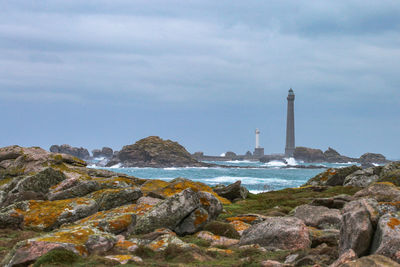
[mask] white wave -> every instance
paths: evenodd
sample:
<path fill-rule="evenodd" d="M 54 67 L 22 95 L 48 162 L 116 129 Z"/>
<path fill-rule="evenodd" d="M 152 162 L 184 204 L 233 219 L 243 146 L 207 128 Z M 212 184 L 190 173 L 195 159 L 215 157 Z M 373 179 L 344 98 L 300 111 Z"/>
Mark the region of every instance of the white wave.
<path fill-rule="evenodd" d="M 271 167 L 283 167 L 287 165 L 287 164 L 281 161 L 273 160 L 275 161 L 271 161 L 265 164 L 264 165 L 264 166 Z"/>
<path fill-rule="evenodd" d="M 220 157 L 225 157 L 225 155 L 227 154 L 224 153 L 220 154 Z"/>
<path fill-rule="evenodd" d="M 101 161 L 107 158 L 103 157 L 96 157 L 98 158 L 94 158 L 94 160 L 99 161 Z"/>
<path fill-rule="evenodd" d="M 293 166 L 294 166 L 298 165 L 297 160 L 296 162 L 295 158 L 291 157 L 289 158 L 285 158 L 286 161 L 288 165 Z"/>
<path fill-rule="evenodd" d="M 377 167 L 378 166 L 382 166 L 380 164 L 376 163 L 372 163 L 373 166 Z"/>
<path fill-rule="evenodd" d="M 166 168 L 162 168 L 165 170 L 177 170 L 180 168 L 173 167 L 170 167 Z"/>
<path fill-rule="evenodd" d="M 253 194 L 257 194 L 261 193 L 268 192 L 268 190 L 249 190 L 249 192 Z"/>
<path fill-rule="evenodd" d="M 219 176 L 219 177 L 203 179 L 195 179 L 198 181 L 212 184 L 227 183 L 233 183 L 239 180 L 243 183 L 241 184 L 246 185 L 267 184 L 271 184 L 276 183 L 287 184 L 291 182 L 283 179 L 275 178 L 265 178 L 247 177 L 243 177 L 223 176 Z"/>
<path fill-rule="evenodd" d="M 87 168 L 97 168 L 96 164 L 91 164 L 93 165 L 88 165 Z"/>
<path fill-rule="evenodd" d="M 255 163 L 255 162 L 247 160 L 234 160 L 230 161 L 224 161 L 227 163 Z"/>
<path fill-rule="evenodd" d="M 120 163 L 117 164 L 110 167 L 109 168 L 113 169 L 117 168 L 121 168 L 122 164 Z"/>

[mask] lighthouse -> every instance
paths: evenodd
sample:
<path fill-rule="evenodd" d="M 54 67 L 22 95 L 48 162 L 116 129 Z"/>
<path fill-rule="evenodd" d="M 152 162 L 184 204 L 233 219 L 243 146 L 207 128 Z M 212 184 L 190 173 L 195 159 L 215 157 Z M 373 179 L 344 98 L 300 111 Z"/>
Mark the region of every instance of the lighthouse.
<path fill-rule="evenodd" d="M 294 103 L 295 97 L 294 92 L 292 88 L 290 88 L 287 98 L 288 103 L 287 104 L 287 117 L 286 138 L 285 157 L 292 157 L 294 156 L 295 146 L 295 138 L 294 117 Z"/>
<path fill-rule="evenodd" d="M 257 129 L 255 131 L 255 138 L 256 140 L 255 147 L 253 155 L 254 157 L 259 158 L 263 156 L 264 156 L 264 148 L 261 148 L 260 146 L 259 139 L 260 131 L 261 130 Z"/>

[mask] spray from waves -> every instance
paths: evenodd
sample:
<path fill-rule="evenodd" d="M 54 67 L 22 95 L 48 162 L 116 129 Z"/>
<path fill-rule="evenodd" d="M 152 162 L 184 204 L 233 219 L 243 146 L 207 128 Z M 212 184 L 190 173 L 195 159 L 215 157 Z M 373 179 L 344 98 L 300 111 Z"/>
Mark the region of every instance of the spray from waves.
<path fill-rule="evenodd" d="M 297 160 L 296 162 L 295 158 L 291 157 L 289 158 L 285 158 L 285 159 L 287 163 L 287 165 L 294 166 L 298 165 Z"/>
<path fill-rule="evenodd" d="M 116 169 L 121 168 L 122 164 L 120 163 L 117 164 L 110 167 L 108 168 L 112 169 Z"/>
<path fill-rule="evenodd" d="M 233 183 L 239 180 L 241 180 L 242 184 L 245 185 L 249 185 L 268 184 L 272 184 L 276 183 L 283 184 L 289 184 L 292 182 L 287 180 L 278 178 L 265 178 L 245 177 L 224 176 L 220 176 L 218 177 L 202 179 L 194 179 L 196 180 L 208 183 L 208 184 Z"/>
<path fill-rule="evenodd" d="M 227 163 L 255 163 L 257 162 L 246 160 L 234 160 L 230 161 L 224 161 Z"/>
<path fill-rule="evenodd" d="M 283 167 L 287 166 L 287 164 L 281 161 L 271 161 L 265 164 L 264 165 L 264 166 L 271 167 Z"/>

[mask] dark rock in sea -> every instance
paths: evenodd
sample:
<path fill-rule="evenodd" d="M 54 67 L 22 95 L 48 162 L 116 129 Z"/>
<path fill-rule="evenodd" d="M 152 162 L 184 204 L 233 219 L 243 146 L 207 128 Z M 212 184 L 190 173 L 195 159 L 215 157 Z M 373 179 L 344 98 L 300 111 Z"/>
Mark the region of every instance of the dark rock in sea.
<path fill-rule="evenodd" d="M 294 158 L 298 160 L 301 160 L 305 162 L 324 162 L 326 161 L 324 153 L 319 149 L 315 149 L 304 147 L 296 147 L 294 153 Z"/>
<path fill-rule="evenodd" d="M 213 190 L 215 192 L 219 195 L 232 201 L 234 200 L 241 199 L 246 199 L 249 192 L 245 187 L 241 186 L 241 181 L 239 180 L 234 183 L 227 186 L 221 185 L 216 186 Z"/>
<path fill-rule="evenodd" d="M 93 158 L 101 158 L 99 157 L 111 158 L 114 154 L 113 149 L 108 147 L 104 147 L 100 150 L 101 149 L 96 149 L 92 150 L 92 154 Z"/>
<path fill-rule="evenodd" d="M 178 143 L 170 140 L 164 140 L 156 136 L 151 136 L 138 141 L 134 144 L 125 146 L 115 155 L 111 159 L 106 166 L 113 166 L 117 164 L 121 164 L 121 167 L 193 167 L 209 166 L 209 165 L 198 161 L 192 157 L 190 153 L 182 146 Z"/>
<path fill-rule="evenodd" d="M 386 158 L 381 154 L 373 153 L 366 153 L 362 155 L 359 160 L 362 163 L 386 163 L 388 162 Z"/>
<path fill-rule="evenodd" d="M 225 153 L 225 157 L 227 158 L 231 158 L 232 159 L 236 157 L 237 156 L 236 153 L 229 151 Z"/>
<path fill-rule="evenodd" d="M 266 163 L 272 161 L 282 161 L 283 163 L 284 159 L 284 155 L 276 154 L 278 155 L 265 155 L 258 160 L 261 162 Z"/>
<path fill-rule="evenodd" d="M 84 160 L 89 159 L 90 157 L 88 150 L 82 147 L 78 148 L 79 147 L 73 147 L 69 145 L 65 144 L 60 146 L 58 145 L 52 145 L 50 148 L 50 152 L 57 153 L 68 154 Z"/>

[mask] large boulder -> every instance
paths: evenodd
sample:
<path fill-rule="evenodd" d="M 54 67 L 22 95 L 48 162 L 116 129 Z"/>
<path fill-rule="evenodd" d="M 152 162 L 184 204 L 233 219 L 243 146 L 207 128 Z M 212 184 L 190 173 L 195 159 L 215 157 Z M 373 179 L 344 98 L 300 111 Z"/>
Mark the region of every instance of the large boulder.
<path fill-rule="evenodd" d="M 395 202 L 400 201 L 400 189 L 394 185 L 390 183 L 383 183 L 379 182 L 377 183 L 373 183 L 366 188 L 362 190 L 357 192 L 354 196 L 354 197 L 359 198 L 366 198 L 364 197 L 372 198 L 378 201 L 379 202 Z"/>
<path fill-rule="evenodd" d="M 398 160 L 397 162 L 394 162 L 384 165 L 380 174 L 380 177 L 378 181 L 383 182 L 390 182 L 398 186 L 400 186 L 400 163 Z"/>
<path fill-rule="evenodd" d="M 86 197 L 94 199 L 97 203 L 100 211 L 103 210 L 108 210 L 120 206 L 127 204 L 132 204 L 143 195 L 139 188 L 132 187 L 128 187 L 128 188 L 106 189 L 101 190 L 94 192 Z"/>
<path fill-rule="evenodd" d="M 240 240 L 240 245 L 257 244 L 264 246 L 272 247 L 277 249 L 290 250 L 306 249 L 310 247 L 311 243 L 308 229 L 301 219 L 290 217 L 269 217 L 263 222 L 252 226 L 244 231 Z"/>
<path fill-rule="evenodd" d="M 400 265 L 389 258 L 381 255 L 370 255 L 355 260 L 349 261 L 339 266 L 342 267 L 400 267 Z"/>
<path fill-rule="evenodd" d="M 50 191 L 49 190 L 52 186 L 56 185 L 66 179 L 66 176 L 60 171 L 56 170 L 52 168 L 47 168 L 33 175 L 26 176 L 22 176 L 15 178 L 8 184 L 2 188 L 5 194 L 2 201 L 0 201 L 0 207 L 9 205 L 19 201 L 28 200 L 47 200 L 46 194 Z"/>
<path fill-rule="evenodd" d="M 115 155 L 111 159 L 107 166 L 112 166 L 119 164 L 123 167 L 167 167 L 208 166 L 207 164 L 196 161 L 185 148 L 176 142 L 169 140 L 164 140 L 156 136 L 151 136 L 138 141 L 134 144 L 125 146 Z"/>
<path fill-rule="evenodd" d="M 314 186 L 321 185 L 325 185 L 334 186 L 343 185 L 344 182 L 346 177 L 351 174 L 362 169 L 359 167 L 354 165 L 349 167 L 341 168 L 330 168 L 323 172 L 310 179 L 305 185 L 310 185 Z"/>
<path fill-rule="evenodd" d="M 347 203 L 355 199 L 353 197 L 348 195 L 342 194 L 343 195 L 339 195 L 328 198 L 316 198 L 311 201 L 310 205 L 317 206 L 323 206 L 332 209 L 341 209 Z"/>
<path fill-rule="evenodd" d="M 326 162 L 335 163 L 340 163 L 355 162 L 356 160 L 357 159 L 347 157 L 340 154 L 335 150 L 333 148 L 329 147 L 324 153 L 325 160 Z"/>
<path fill-rule="evenodd" d="M 93 199 L 83 198 L 75 198 L 73 199 L 51 201 L 32 200 L 16 203 L 0 210 L 0 217 L 6 222 L 10 221 L 9 217 L 23 218 L 21 225 L 22 228 L 43 231 L 47 231 L 55 229 L 65 223 L 69 223 L 73 222 L 97 212 L 98 208 L 97 204 Z"/>
<path fill-rule="evenodd" d="M 378 181 L 380 172 L 381 172 L 381 167 L 372 167 L 365 169 L 356 171 L 353 173 L 347 176 L 346 177 L 343 184 L 345 186 L 366 187 L 370 184 L 374 182 Z"/>
<path fill-rule="evenodd" d="M 52 188 L 48 194 L 48 200 L 59 200 L 73 198 L 77 197 L 81 197 L 98 190 L 101 188 L 100 184 L 96 181 L 90 180 L 72 179 L 68 179 L 57 185 L 56 187 Z"/>
<path fill-rule="evenodd" d="M 331 228 L 336 229 L 340 229 L 341 221 L 341 215 L 339 209 L 330 209 L 322 206 L 302 205 L 296 208 L 293 213 L 293 216 L 302 220 L 303 220 L 306 225 L 318 228 L 326 229 Z"/>
<path fill-rule="evenodd" d="M 361 199 L 347 203 L 342 210 L 342 222 L 340 232 L 339 250 L 341 254 L 351 248 L 358 256 L 362 256 L 367 254 L 369 250 L 374 232 L 374 228 L 379 218 L 378 203 L 373 199 Z"/>
<path fill-rule="evenodd" d="M 79 147 L 73 147 L 67 144 L 64 144 L 60 146 L 58 145 L 52 145 L 50 148 L 50 152 L 57 153 L 68 154 L 81 159 L 85 160 L 90 158 L 90 154 L 88 150 L 87 149 L 82 147 L 78 148 Z"/>
<path fill-rule="evenodd" d="M 231 201 L 241 199 L 246 199 L 249 192 L 245 187 L 241 186 L 241 181 L 239 180 L 234 183 L 227 186 L 221 185 L 214 188 L 213 187 L 213 191 L 217 193 L 220 196 L 230 200 Z"/>
<path fill-rule="evenodd" d="M 400 215 L 392 214 L 386 214 L 380 218 L 375 234 L 372 245 L 371 252 L 373 254 L 379 254 L 390 258 L 399 263 L 400 263 Z"/>
<path fill-rule="evenodd" d="M 218 200 L 214 198 L 211 194 L 207 194 L 207 197 L 213 198 L 213 201 L 208 201 L 205 197 L 200 195 L 195 191 L 190 188 L 188 188 L 159 203 L 150 211 L 138 219 L 137 223 L 134 230 L 136 234 L 148 233 L 155 230 L 155 229 L 165 227 L 183 234 L 192 233 L 198 230 L 205 222 L 216 218 L 222 209 L 219 205 L 221 205 Z M 219 207 L 214 207 L 216 202 Z M 209 209 L 211 213 L 207 213 Z"/>
<path fill-rule="evenodd" d="M 13 266 L 27 266 L 32 263 L 41 256 L 54 249 L 63 248 L 82 256 L 87 256 L 93 253 L 105 252 L 111 249 L 116 242 L 116 238 L 111 234 L 102 232 L 94 228 L 87 226 L 78 226 L 71 228 L 67 228 L 38 237 L 20 242 L 15 247 L 5 258 L 2 262 L 2 266 L 12 267 Z"/>

